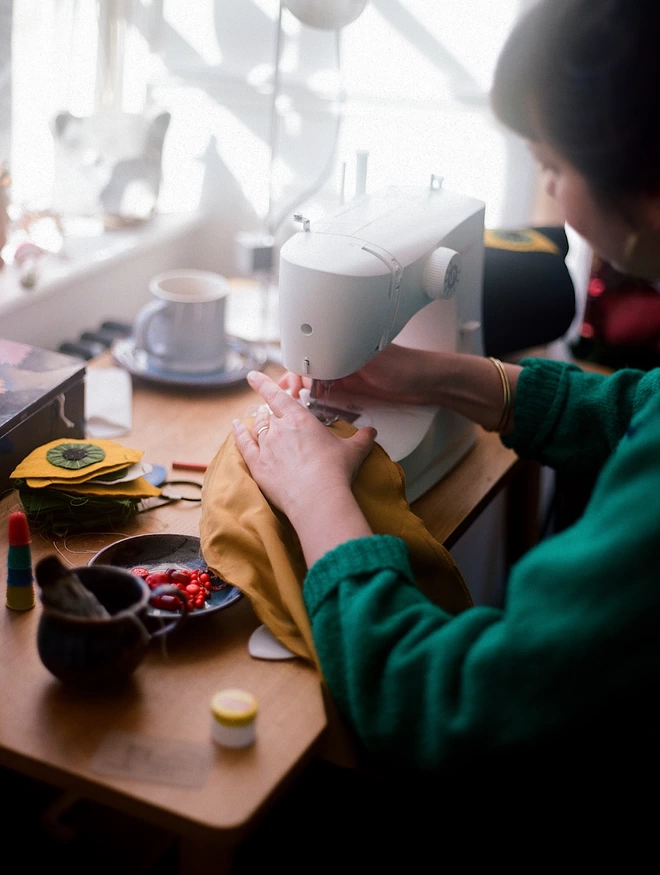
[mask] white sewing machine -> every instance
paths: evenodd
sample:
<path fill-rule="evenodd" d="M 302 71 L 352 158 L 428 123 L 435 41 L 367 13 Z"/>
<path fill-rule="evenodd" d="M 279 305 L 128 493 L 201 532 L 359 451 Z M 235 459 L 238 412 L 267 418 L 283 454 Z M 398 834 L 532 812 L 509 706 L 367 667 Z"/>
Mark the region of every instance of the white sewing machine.
<path fill-rule="evenodd" d="M 333 381 L 354 372 L 392 341 L 409 348 L 482 353 L 481 316 L 483 260 L 484 206 L 481 202 L 443 188 L 439 178 L 432 176 L 430 186 L 391 187 L 372 195 L 361 195 L 314 225 L 299 215 L 304 230 L 293 235 L 281 248 L 279 275 L 280 332 L 283 365 L 290 371 L 322 381 Z M 373 425 L 378 431 L 377 441 L 405 471 L 407 500 L 414 501 L 449 471 L 473 445 L 476 435 L 473 424 L 458 414 L 433 406 L 396 405 L 331 389 L 327 403 L 356 426 Z"/>

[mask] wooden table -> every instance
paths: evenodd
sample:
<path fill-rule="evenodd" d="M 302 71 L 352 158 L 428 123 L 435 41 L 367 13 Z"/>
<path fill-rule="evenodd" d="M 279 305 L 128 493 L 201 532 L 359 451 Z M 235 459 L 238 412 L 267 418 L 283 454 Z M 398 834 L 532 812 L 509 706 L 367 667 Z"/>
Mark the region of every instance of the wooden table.
<path fill-rule="evenodd" d="M 41 607 L 22 613 L 0 608 L 0 763 L 14 770 L 160 826 L 181 836 L 181 870 L 187 873 L 229 871 L 230 851 L 274 798 L 318 750 L 328 724 L 316 670 L 298 660 L 263 662 L 249 656 L 246 641 L 259 622 L 246 598 L 228 609 L 190 622 L 168 641 L 165 653 L 155 643 L 125 690 L 97 697 L 75 693 L 62 687 L 41 664 L 36 648 L 36 633 Z M 260 400 L 246 385 L 202 392 L 134 384 L 133 428 L 120 442 L 145 451 L 144 460 L 167 467 L 170 478 L 201 479 L 203 475 L 170 470 L 173 460 L 208 463 L 230 430 L 232 419 L 252 414 Z M 475 447 L 447 477 L 412 506 L 438 540 L 450 546 L 505 483 L 517 464 L 515 455 L 503 447 L 497 436 L 480 431 Z M 117 730 L 212 747 L 212 767 L 205 785 L 193 787 L 108 777 L 94 772 L 91 761 L 106 733 Z M 121 537 L 150 532 L 198 534 L 201 508 L 190 502 L 177 502 L 139 515 L 119 533 L 103 532 L 52 540 L 33 532 L 32 557 L 34 561 L 57 550 L 73 565 L 85 565 L 97 551 Z M 236 686 L 252 691 L 260 702 L 256 746 L 235 752 L 214 747 L 209 735 L 209 701 L 215 690 Z M 8 513 L 21 508 L 16 492 L 0 502 L 0 525 L 6 533 Z M 6 568 L 7 546 L 4 536 L 0 545 L 0 562 Z M 276 377 L 282 370 L 269 364 L 266 371 Z M 103 358 L 91 366 L 107 366 L 109 359 Z"/>

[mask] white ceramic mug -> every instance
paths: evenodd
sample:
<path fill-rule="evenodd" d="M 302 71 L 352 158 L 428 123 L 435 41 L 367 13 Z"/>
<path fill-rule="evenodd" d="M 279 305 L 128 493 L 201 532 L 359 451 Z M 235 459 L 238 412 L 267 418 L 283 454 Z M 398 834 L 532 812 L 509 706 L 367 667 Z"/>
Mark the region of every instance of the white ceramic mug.
<path fill-rule="evenodd" d="M 136 349 L 145 351 L 156 367 L 172 372 L 187 373 L 209 373 L 222 370 L 225 364 L 227 345 L 224 326 L 226 298 L 231 288 L 226 278 L 213 272 L 194 269 L 179 269 L 161 273 L 150 279 L 149 290 L 155 299 L 142 308 L 137 317 L 134 330 Z"/>

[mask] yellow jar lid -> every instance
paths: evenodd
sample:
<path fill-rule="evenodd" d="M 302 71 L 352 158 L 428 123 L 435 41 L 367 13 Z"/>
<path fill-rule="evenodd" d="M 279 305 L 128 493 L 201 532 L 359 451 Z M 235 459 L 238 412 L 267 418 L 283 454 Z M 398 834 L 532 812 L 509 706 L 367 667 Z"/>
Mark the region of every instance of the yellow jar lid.
<path fill-rule="evenodd" d="M 211 711 L 216 720 L 226 726 L 243 726 L 248 725 L 255 719 L 258 708 L 258 701 L 254 695 L 246 691 L 238 689 L 227 689 L 218 692 L 211 698 Z"/>

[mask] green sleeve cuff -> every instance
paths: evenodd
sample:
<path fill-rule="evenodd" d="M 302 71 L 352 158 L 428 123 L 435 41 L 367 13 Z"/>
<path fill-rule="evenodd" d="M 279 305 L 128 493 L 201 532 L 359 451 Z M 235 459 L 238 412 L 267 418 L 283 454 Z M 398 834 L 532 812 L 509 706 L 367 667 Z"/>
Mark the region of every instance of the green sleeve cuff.
<path fill-rule="evenodd" d="M 514 411 L 514 430 L 510 435 L 501 438 L 504 445 L 512 449 L 521 457 L 534 456 L 538 448 L 542 446 L 549 432 L 553 427 L 565 401 L 570 372 L 579 372 L 580 368 L 571 363 L 535 358 L 524 358 L 520 363 L 523 367 L 517 382 Z"/>
<path fill-rule="evenodd" d="M 402 539 L 388 535 L 374 535 L 349 541 L 337 547 L 319 559 L 308 571 L 304 585 L 304 598 L 309 612 L 313 613 L 331 590 L 344 580 L 372 579 L 375 573 L 388 569 L 414 583 L 414 579 L 410 565 L 408 547 Z"/>

